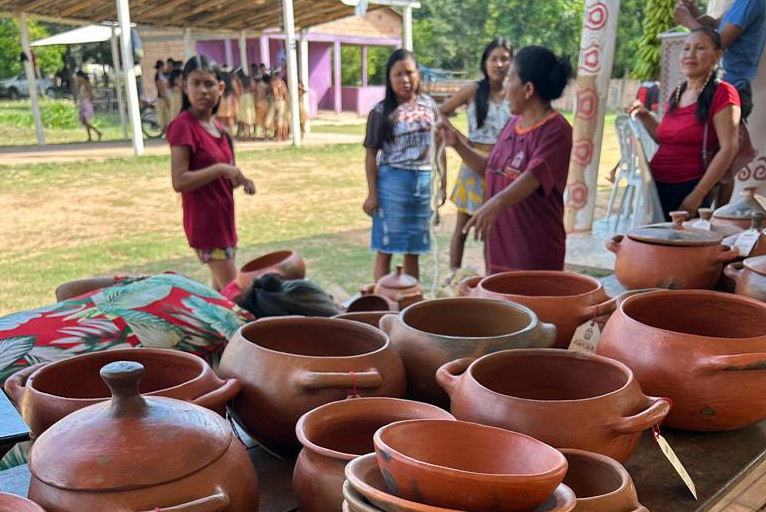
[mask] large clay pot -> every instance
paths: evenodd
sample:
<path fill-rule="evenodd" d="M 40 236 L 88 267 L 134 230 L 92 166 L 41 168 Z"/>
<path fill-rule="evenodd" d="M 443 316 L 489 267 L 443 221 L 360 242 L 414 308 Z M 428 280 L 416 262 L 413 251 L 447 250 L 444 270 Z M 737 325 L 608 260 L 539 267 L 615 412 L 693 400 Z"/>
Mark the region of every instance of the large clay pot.
<path fill-rule="evenodd" d="M 527 307 L 506 301 L 493 299 L 441 298 L 413 304 L 397 315 L 392 314 L 381 318 L 380 327 L 389 334 L 393 346 L 404 362 L 406 371 L 408 395 L 415 399 L 435 404 L 445 408 L 449 406 L 449 398 L 436 382 L 435 377 L 436 370 L 446 362 L 463 357 L 477 357 L 496 351 L 514 348 L 549 347 L 554 344 L 556 332 L 555 326 L 540 322 L 534 312 Z"/>
<path fill-rule="evenodd" d="M 499 352 L 476 359 L 466 358 L 447 363 L 437 371 L 437 380 L 450 396 L 452 413 L 457 419 L 491 425 L 526 434 L 558 448 L 577 448 L 604 454 L 624 462 L 634 450 L 640 432 L 661 422 L 671 408 L 668 400 L 644 395 L 639 384 L 628 367 L 618 362 L 592 354 L 553 349 L 525 349 Z"/>
<path fill-rule="evenodd" d="M 608 321 L 597 348 L 598 353 L 624 363 L 630 367 L 647 393 L 666 396 L 673 400 L 673 408 L 664 423 L 669 426 L 692 430 L 726 430 L 742 427 L 766 417 L 766 344 L 766 304 L 747 297 L 710 291 L 688 290 L 684 291 L 653 291 L 627 298 Z"/>
<path fill-rule="evenodd" d="M 616 235 L 606 243 L 606 247 L 617 255 L 615 266 L 615 274 L 621 285 L 628 289 L 664 288 L 675 289 L 708 289 L 713 287 L 719 278 L 723 264 L 736 258 L 739 253 L 738 249 L 721 244 L 722 236 L 712 231 L 694 228 L 683 228 L 683 219 L 689 215 L 685 212 L 671 212 L 673 224 L 660 224 L 642 227 L 629 232 L 627 236 Z"/>
<path fill-rule="evenodd" d="M 758 187 L 756 186 L 744 187 L 741 197 L 737 200 L 731 203 L 718 208 L 713 214 L 711 221 L 711 229 L 719 233 L 725 237 L 733 235 L 749 228 L 751 224 L 753 214 L 766 215 L 766 211 L 761 205 L 755 197 Z"/>
<path fill-rule="evenodd" d="M 11 494 L 0 492 L 0 512 L 46 512 L 42 507 L 31 501 L 22 497 Z"/>
<path fill-rule="evenodd" d="M 621 464 L 613 459 L 596 453 L 573 449 L 561 449 L 569 464 L 567 473 L 563 482 L 572 489 L 577 497 L 575 512 L 650 512 L 639 503 L 635 487 L 629 474 Z"/>
<path fill-rule="evenodd" d="M 371 326 L 348 320 L 311 317 L 272 317 L 255 321 L 240 328 L 225 349 L 220 363 L 219 374 L 226 377 L 237 377 L 243 384 L 242 390 L 233 403 L 233 413 L 251 435 L 277 445 L 296 446 L 295 425 L 302 414 L 321 405 L 346 398 L 353 389 L 363 396 L 403 396 L 405 391 L 404 367 L 385 333 Z"/>
<path fill-rule="evenodd" d="M 747 296 L 762 301 L 766 301 L 766 256 L 759 256 L 746 259 L 742 262 L 731 263 L 724 268 L 725 275 L 735 281 L 735 288 L 734 292 L 739 295 Z"/>
<path fill-rule="evenodd" d="M 142 397 L 138 391 L 138 382 L 144 370 L 140 363 L 123 361 L 106 365 L 100 372 L 114 395 L 110 402 L 90 406 L 70 414 L 42 434 L 32 447 L 29 462 L 31 477 L 29 497 L 50 512 L 150 512 L 158 509 L 179 512 L 256 512 L 258 505 L 258 484 L 256 474 L 245 449 L 233 433 L 228 422 L 217 414 L 198 406 L 174 399 L 161 397 Z"/>
<path fill-rule="evenodd" d="M 148 396 L 163 396 L 188 401 L 213 410 L 223 415 L 225 411 L 225 404 L 239 392 L 241 385 L 237 379 L 220 380 L 203 359 L 187 353 L 170 349 L 131 348 L 104 351 L 80 355 L 50 363 L 43 363 L 26 368 L 9 377 L 5 383 L 5 390 L 20 409 L 24 419 L 30 427 L 33 436 L 39 435 L 66 415 L 90 405 L 108 400 L 111 394 L 98 373 L 101 368 L 112 361 L 129 360 L 141 363 L 147 371 L 141 381 L 140 392 Z"/>
<path fill-rule="evenodd" d="M 296 435 L 304 447 L 297 458 L 293 476 L 293 489 L 301 512 L 337 512 L 341 507 L 343 499 L 342 488 L 345 477 L 344 471 L 347 463 L 357 457 L 374 451 L 373 436 L 377 429 L 390 423 L 403 420 L 428 418 L 439 419 L 454 419 L 451 414 L 435 406 L 414 401 L 382 397 L 370 397 L 345 400 L 323 405 L 303 415 L 296 426 Z"/>
<path fill-rule="evenodd" d="M 274 273 L 286 279 L 304 279 L 306 274 L 304 261 L 297 252 L 290 250 L 277 250 L 258 257 L 244 264 L 239 270 L 237 276 L 237 282 L 242 290 L 246 290 L 256 278 L 260 277 L 269 273 Z"/>

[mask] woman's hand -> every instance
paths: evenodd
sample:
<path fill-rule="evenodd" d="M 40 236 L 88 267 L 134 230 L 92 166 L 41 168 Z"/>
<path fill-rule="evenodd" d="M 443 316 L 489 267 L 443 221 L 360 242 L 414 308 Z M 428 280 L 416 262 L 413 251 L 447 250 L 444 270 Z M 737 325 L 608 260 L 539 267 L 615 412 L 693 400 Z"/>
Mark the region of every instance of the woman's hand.
<path fill-rule="evenodd" d="M 483 241 L 487 240 L 496 222 L 498 216 L 502 208 L 499 202 L 495 197 L 489 200 L 472 216 L 463 229 L 463 234 L 468 234 L 474 228 L 474 239 Z"/>
<path fill-rule="evenodd" d="M 690 214 L 690 218 L 693 218 L 696 214 L 701 205 L 703 200 L 704 200 L 705 196 L 700 190 L 694 189 L 685 197 L 678 209 L 686 211 Z"/>
<path fill-rule="evenodd" d="M 253 181 L 243 176 L 244 177 L 243 186 L 245 193 L 249 195 L 253 195 L 256 193 L 256 189 L 255 185 Z"/>
<path fill-rule="evenodd" d="M 436 125 L 437 135 L 436 140 L 438 145 L 443 141 L 446 146 L 453 147 L 459 142 L 459 132 L 446 118 L 442 118 Z"/>
<path fill-rule="evenodd" d="M 638 118 L 645 118 L 651 114 L 649 112 L 639 100 L 635 100 L 626 110 L 629 115 L 633 115 Z"/>
<path fill-rule="evenodd" d="M 372 217 L 374 212 L 378 207 L 378 199 L 376 195 L 369 195 L 366 199 L 363 204 L 363 209 L 366 214 Z"/>
<path fill-rule="evenodd" d="M 243 185 L 245 178 L 238 167 L 233 165 L 227 164 L 219 164 L 219 169 L 220 175 L 229 181 L 235 188 Z"/>

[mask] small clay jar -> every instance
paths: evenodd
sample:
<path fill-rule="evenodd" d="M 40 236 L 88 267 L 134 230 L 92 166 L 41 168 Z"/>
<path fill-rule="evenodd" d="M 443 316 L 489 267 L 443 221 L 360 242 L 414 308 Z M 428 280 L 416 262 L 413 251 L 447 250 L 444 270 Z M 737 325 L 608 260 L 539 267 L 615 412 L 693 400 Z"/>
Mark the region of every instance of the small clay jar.
<path fill-rule="evenodd" d="M 758 186 L 748 186 L 743 188 L 742 196 L 736 201 L 716 209 L 712 216 L 711 223 L 712 230 L 717 232 L 726 237 L 733 235 L 749 228 L 753 213 L 759 213 L 766 216 L 766 211 L 761 205 L 755 197 Z"/>
<path fill-rule="evenodd" d="M 422 300 L 422 288 L 418 280 L 414 277 L 404 273 L 402 265 L 398 265 L 395 271 L 384 276 L 376 283 L 373 289 L 373 293 L 386 297 L 397 304 L 399 311 L 409 305 Z"/>
<path fill-rule="evenodd" d="M 357 457 L 374 451 L 373 436 L 377 429 L 392 422 L 413 419 L 454 419 L 451 414 L 435 406 L 414 401 L 382 397 L 369 397 L 344 400 L 323 405 L 304 414 L 297 423 L 296 434 L 303 447 L 296 461 L 293 476 L 293 491 L 297 499 L 299 509 L 303 512 L 336 512 L 343 502 L 342 486 L 345 479 L 344 470 L 347 463 Z"/>
<path fill-rule="evenodd" d="M 277 250 L 258 257 L 244 264 L 239 270 L 237 276 L 237 282 L 241 289 L 246 290 L 252 283 L 257 278 L 270 273 L 274 273 L 286 279 L 304 279 L 306 274 L 305 264 L 301 256 L 297 252 L 290 250 Z"/>
<path fill-rule="evenodd" d="M 577 497 L 575 512 L 649 512 L 639 502 L 635 487 L 629 474 L 620 463 L 609 457 L 596 453 L 573 449 L 559 449 L 568 460 L 568 470 L 563 482 L 572 489 Z"/>
<path fill-rule="evenodd" d="M 0 512 L 46 512 L 44 509 L 35 503 L 23 497 L 11 494 L 0 492 Z"/>
<path fill-rule="evenodd" d="M 729 278 L 736 282 L 734 292 L 739 295 L 747 296 L 762 301 L 766 302 L 766 256 L 759 256 L 746 259 L 742 262 L 731 263 L 724 268 L 724 274 Z"/>

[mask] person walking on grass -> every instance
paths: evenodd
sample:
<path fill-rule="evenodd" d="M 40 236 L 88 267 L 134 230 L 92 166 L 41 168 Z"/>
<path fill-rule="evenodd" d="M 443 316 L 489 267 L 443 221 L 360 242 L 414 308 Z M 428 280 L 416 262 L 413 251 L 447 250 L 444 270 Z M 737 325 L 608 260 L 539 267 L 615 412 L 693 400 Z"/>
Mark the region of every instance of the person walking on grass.
<path fill-rule="evenodd" d="M 77 72 L 76 78 L 78 87 L 78 116 L 80 121 L 86 129 L 88 142 L 92 142 L 92 136 L 91 131 L 95 132 L 99 142 L 104 134 L 90 122 L 94 116 L 93 99 L 94 101 L 93 91 L 87 75 L 81 70 Z"/>

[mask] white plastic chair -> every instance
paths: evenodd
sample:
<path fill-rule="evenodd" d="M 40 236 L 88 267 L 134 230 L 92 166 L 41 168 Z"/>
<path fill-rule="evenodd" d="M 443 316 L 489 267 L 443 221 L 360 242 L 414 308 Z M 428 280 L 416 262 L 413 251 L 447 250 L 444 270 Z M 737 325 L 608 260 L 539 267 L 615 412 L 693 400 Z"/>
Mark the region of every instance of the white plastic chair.
<path fill-rule="evenodd" d="M 634 204 L 637 198 L 637 188 L 641 178 L 636 154 L 637 138 L 631 125 L 633 120 L 626 114 L 620 114 L 615 119 L 615 126 L 620 148 L 620 161 L 619 166 L 610 195 L 607 207 L 606 220 L 608 221 L 614 208 L 614 204 L 623 181 L 625 182 L 614 222 L 614 230 L 618 230 L 621 218 L 630 219 L 634 209 Z"/>
<path fill-rule="evenodd" d="M 649 165 L 649 161 L 657 149 L 657 145 L 643 126 L 643 124 L 633 117 L 630 121 L 629 126 L 633 136 L 638 177 L 635 209 L 631 221 L 631 228 L 665 221 L 657 189 Z"/>

